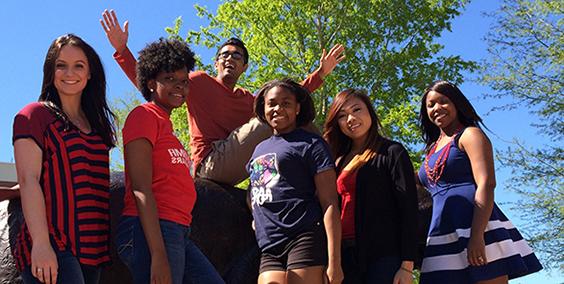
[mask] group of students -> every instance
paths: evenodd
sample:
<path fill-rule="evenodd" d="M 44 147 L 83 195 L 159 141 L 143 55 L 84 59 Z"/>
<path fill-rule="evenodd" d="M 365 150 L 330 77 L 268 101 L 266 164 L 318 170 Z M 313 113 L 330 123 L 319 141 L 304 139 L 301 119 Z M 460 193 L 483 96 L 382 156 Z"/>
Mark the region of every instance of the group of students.
<path fill-rule="evenodd" d="M 216 78 L 201 71 L 192 72 L 195 56 L 185 42 L 172 39 L 160 39 L 141 49 L 137 62 L 127 47 L 127 23 L 122 30 L 114 12 L 105 11 L 101 22 L 111 44 L 117 50 L 113 56 L 147 101 L 130 112 L 123 127 L 126 188 L 124 207 L 117 231 L 116 245 L 119 256 L 130 270 L 135 283 L 224 283 L 219 274 L 190 239 L 191 213 L 196 200 L 196 192 L 190 170 L 193 166 L 195 176 L 233 185 L 250 176 L 249 199 L 257 242 L 261 250 L 258 283 L 412 283 L 416 249 L 417 206 L 416 183 L 424 185 L 433 195 L 433 214 L 421 270 L 421 283 L 499 283 L 540 270 L 541 265 L 520 234 L 494 203 L 495 178 L 491 143 L 480 127 L 481 120 L 470 103 L 455 85 L 444 81 L 433 82 L 421 99 L 420 121 L 427 154 L 419 173 L 415 175 L 407 150 L 399 143 L 382 137 L 380 121 L 366 92 L 348 88 L 333 98 L 321 136 L 312 124 L 315 112 L 311 95 L 344 57 L 344 46 L 337 45 L 321 56 L 319 68 L 300 84 L 290 79 L 274 80 L 267 83 L 254 95 L 235 85 L 247 67 L 249 55 L 244 43 L 234 37 L 221 45 L 215 56 Z M 115 144 L 113 116 L 106 102 L 105 76 L 99 57 L 91 46 L 75 35 L 69 34 L 57 38 L 49 48 L 44 65 L 44 78 L 39 102 L 27 105 L 15 116 L 13 142 L 25 222 L 17 239 L 14 255 L 25 283 L 98 283 L 102 265 L 109 263 L 109 151 Z M 191 158 L 174 134 L 170 117 L 171 111 L 184 103 L 188 106 Z"/>

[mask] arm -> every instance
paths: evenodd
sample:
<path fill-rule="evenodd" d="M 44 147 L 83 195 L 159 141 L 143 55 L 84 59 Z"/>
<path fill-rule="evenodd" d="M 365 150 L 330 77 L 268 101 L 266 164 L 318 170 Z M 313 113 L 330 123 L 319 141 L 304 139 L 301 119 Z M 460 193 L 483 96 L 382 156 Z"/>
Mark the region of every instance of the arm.
<path fill-rule="evenodd" d="M 152 146 L 150 142 L 142 137 L 131 141 L 125 145 L 125 161 L 128 168 L 128 177 L 130 178 L 134 196 L 138 210 L 140 219 L 151 256 L 151 283 L 170 283 L 171 279 L 171 274 L 166 252 L 159 223 L 157 207 L 152 191 Z"/>
<path fill-rule="evenodd" d="M 45 199 L 39 182 L 42 168 L 42 151 L 32 138 L 21 138 L 14 141 L 14 152 L 16 163 L 17 176 L 20 189 L 22 208 L 26 224 L 32 239 L 31 264 L 31 271 L 33 276 L 37 278 L 40 282 L 49 283 L 57 283 L 57 277 L 58 265 L 56 255 L 50 243 L 49 233 L 46 214 Z"/>
<path fill-rule="evenodd" d="M 120 25 L 114 10 L 104 10 L 100 22 L 110 43 L 115 48 L 114 58 L 120 66 L 132 83 L 137 87 L 136 74 L 136 60 L 127 46 L 128 36 L 128 21 L 125 21 L 123 30 Z"/>
<path fill-rule="evenodd" d="M 20 187 L 19 184 L 17 184 L 12 187 L 6 187 L 0 186 L 0 202 L 3 201 L 12 199 L 20 197 L 20 193 L 19 191 Z"/>
<path fill-rule="evenodd" d="M 402 262 L 400 267 L 396 273 L 393 282 L 395 284 L 401 284 L 412 283 L 413 279 L 413 272 L 415 255 L 417 250 L 417 194 L 415 178 L 413 172 L 413 167 L 408 154 L 404 147 L 396 147 L 391 151 L 396 151 L 397 154 L 389 156 L 394 157 L 393 166 L 391 172 L 394 187 L 393 191 L 399 211 L 400 216 L 401 240 L 401 253 L 400 255 Z"/>
<path fill-rule="evenodd" d="M 468 260 L 471 265 L 485 265 L 487 261 L 485 253 L 485 248 L 484 233 L 494 205 L 494 189 L 496 185 L 492 146 L 490 141 L 480 129 L 475 127 L 469 127 L 462 135 L 459 142 L 461 149 L 466 152 L 470 160 L 473 176 L 476 183 L 475 203 L 470 237 L 469 241 L 467 254 Z"/>
<path fill-rule="evenodd" d="M 336 174 L 334 170 L 330 169 L 321 172 L 315 175 L 314 179 L 318 198 L 322 208 L 323 216 L 323 220 L 327 236 L 328 253 L 329 261 L 327 271 L 327 275 L 330 283 L 340 283 L 343 279 L 343 272 L 341 268 L 341 225 L 337 200 L 336 179 Z"/>
<path fill-rule="evenodd" d="M 328 54 L 324 48 L 323 53 L 320 59 L 320 63 L 319 67 L 302 82 L 301 85 L 306 88 L 309 92 L 313 92 L 320 87 L 323 82 L 323 79 L 331 73 L 339 62 L 340 62 L 345 58 L 343 45 L 337 44 L 331 48 Z"/>

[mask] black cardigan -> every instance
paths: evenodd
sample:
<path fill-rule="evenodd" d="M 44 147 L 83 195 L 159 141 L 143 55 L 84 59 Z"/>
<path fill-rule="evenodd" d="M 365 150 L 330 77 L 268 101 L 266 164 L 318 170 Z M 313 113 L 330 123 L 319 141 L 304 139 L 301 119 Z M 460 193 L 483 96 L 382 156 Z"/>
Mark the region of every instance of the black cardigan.
<path fill-rule="evenodd" d="M 378 257 L 389 256 L 399 256 L 402 261 L 414 261 L 417 253 L 417 196 L 413 166 L 409 158 L 408 152 L 400 143 L 384 139 L 376 156 L 358 169 L 356 182 L 355 213 L 355 236 L 357 260 L 361 270 L 365 272 L 367 262 Z"/>

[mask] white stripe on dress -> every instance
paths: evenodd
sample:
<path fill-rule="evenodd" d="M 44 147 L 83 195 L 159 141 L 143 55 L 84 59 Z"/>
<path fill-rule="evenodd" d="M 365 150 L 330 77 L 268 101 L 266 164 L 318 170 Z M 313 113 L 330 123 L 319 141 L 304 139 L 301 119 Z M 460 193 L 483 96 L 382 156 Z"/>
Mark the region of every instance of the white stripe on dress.
<path fill-rule="evenodd" d="M 485 247 L 487 261 L 491 262 L 519 254 L 523 257 L 533 253 L 532 250 L 524 239 L 514 242 L 510 239 L 490 244 Z M 461 253 L 455 254 L 437 256 L 424 258 L 423 261 L 421 271 L 423 273 L 442 270 L 462 270 L 469 266 L 467 258 L 467 250 L 465 249 Z"/>
<path fill-rule="evenodd" d="M 427 245 L 440 245 L 452 243 L 457 242 L 460 237 L 470 238 L 471 228 L 466 228 L 464 229 L 456 229 L 455 232 L 443 235 L 435 236 L 429 236 L 427 240 Z M 501 228 L 510 229 L 515 229 L 514 225 L 509 221 L 491 220 L 493 221 L 489 221 L 486 227 L 485 232 Z"/>

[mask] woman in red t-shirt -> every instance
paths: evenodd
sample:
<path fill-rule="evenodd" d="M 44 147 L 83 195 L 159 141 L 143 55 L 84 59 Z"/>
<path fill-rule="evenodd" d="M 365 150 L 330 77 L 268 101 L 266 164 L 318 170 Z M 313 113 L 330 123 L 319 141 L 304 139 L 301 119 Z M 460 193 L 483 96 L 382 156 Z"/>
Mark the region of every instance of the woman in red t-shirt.
<path fill-rule="evenodd" d="M 26 105 L 14 118 L 13 140 L 17 174 L 25 223 L 18 235 L 13 251 L 17 266 L 21 272 L 24 283 L 98 283 L 102 265 L 110 262 L 109 245 L 109 149 L 114 146 L 115 138 L 112 124 L 113 116 L 106 102 L 106 84 L 104 71 L 99 57 L 91 46 L 75 35 L 67 34 L 54 40 L 47 53 L 43 67 L 44 73 L 40 101 Z"/>
<path fill-rule="evenodd" d="M 126 189 L 123 215 L 119 225 L 116 240 L 120 257 L 130 269 L 135 283 L 184 283 L 188 280 L 192 283 L 224 283 L 213 266 L 189 238 L 192 211 L 196 198 L 195 186 L 190 173 L 190 160 L 187 152 L 174 134 L 170 117 L 171 111 L 184 103 L 188 92 L 188 72 L 194 68 L 194 54 L 183 41 L 161 39 L 146 46 L 140 53 L 137 69 L 138 87 L 144 97 L 148 102 L 137 107 L 128 114 L 123 130 Z"/>
<path fill-rule="evenodd" d="M 407 151 L 400 143 L 386 139 L 380 133 L 380 123 L 369 97 L 364 91 L 349 89 L 338 94 L 333 101 L 325 125 L 324 137 L 329 144 L 336 159 L 336 166 L 338 174 L 337 188 L 342 200 L 341 208 L 342 234 L 342 266 L 344 273 L 344 283 L 390 283 L 399 284 L 412 283 L 412 271 L 416 252 L 417 200 L 413 168 Z"/>

